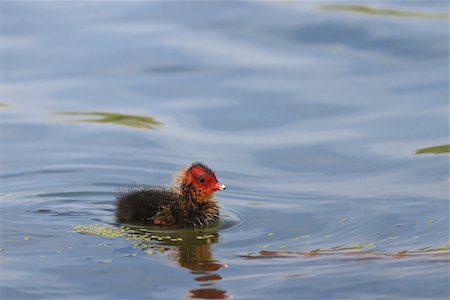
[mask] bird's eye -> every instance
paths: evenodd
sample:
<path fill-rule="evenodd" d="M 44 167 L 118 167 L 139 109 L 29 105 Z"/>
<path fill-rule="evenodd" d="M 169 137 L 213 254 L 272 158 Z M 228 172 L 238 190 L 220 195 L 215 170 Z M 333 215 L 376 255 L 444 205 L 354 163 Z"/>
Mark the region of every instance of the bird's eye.
<path fill-rule="evenodd" d="M 205 179 L 204 178 L 200 178 L 199 181 L 200 183 L 204 183 L 205 181 Z"/>

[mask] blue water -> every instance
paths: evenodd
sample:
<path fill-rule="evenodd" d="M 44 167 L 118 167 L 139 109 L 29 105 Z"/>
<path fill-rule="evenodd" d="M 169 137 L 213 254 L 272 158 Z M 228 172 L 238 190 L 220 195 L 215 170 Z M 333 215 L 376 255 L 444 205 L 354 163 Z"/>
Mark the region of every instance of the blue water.
<path fill-rule="evenodd" d="M 394 256 L 398 251 L 447 248 L 449 244 L 448 154 L 415 154 L 418 149 L 448 144 L 449 18 L 435 18 L 436 14 L 448 12 L 448 2 L 370 2 L 357 4 L 406 12 L 421 12 L 426 16 L 401 16 L 374 11 L 369 14 L 347 9 L 325 10 L 322 3 L 282 1 L 266 2 L 152 2 L 31 2 L 5 1 L 0 3 L 1 119 L 1 188 L 0 295 L 2 299 L 179 299 L 189 298 L 282 299 L 449 299 L 449 255 Z M 144 250 L 138 242 L 124 238 L 82 234 L 73 229 L 78 224 L 114 227 L 114 197 L 119 191 L 136 184 L 170 184 L 173 173 L 194 161 L 202 161 L 214 169 L 219 180 L 227 185 L 227 190 L 216 194 L 222 206 L 224 225 L 211 230 L 215 238 L 204 240 L 196 238 L 203 231 L 171 232 L 183 236 L 183 243 L 150 242 Z M 63 115 L 59 112 L 106 112 L 153 117 L 162 124 L 146 129 L 108 123 L 76 122 L 90 117 Z M 328 250 L 338 247 L 363 248 L 374 255 L 342 253 L 312 256 L 295 255 L 295 251 Z M 284 251 L 294 256 L 263 255 L 263 251 Z"/>

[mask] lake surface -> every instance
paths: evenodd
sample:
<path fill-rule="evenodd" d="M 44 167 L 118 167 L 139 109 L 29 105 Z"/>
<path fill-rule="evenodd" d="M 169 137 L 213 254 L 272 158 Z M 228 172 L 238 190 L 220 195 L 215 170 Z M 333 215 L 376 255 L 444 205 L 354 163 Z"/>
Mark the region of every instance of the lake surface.
<path fill-rule="evenodd" d="M 449 200 L 448 153 L 415 154 L 418 149 L 448 144 L 449 50 L 448 3 L 443 1 L 399 3 L 390 1 L 341 5 L 284 1 L 268 2 L 43 2 L 3 1 L 1 6 L 1 110 L 1 192 L 0 295 L 2 299 L 225 299 L 449 299 Z M 114 221 L 114 195 L 130 186 L 144 184 L 170 184 L 174 173 L 196 160 L 208 164 L 228 189 L 216 195 L 222 206 L 222 224 L 207 230 L 160 231 L 153 229 L 121 227 Z"/>

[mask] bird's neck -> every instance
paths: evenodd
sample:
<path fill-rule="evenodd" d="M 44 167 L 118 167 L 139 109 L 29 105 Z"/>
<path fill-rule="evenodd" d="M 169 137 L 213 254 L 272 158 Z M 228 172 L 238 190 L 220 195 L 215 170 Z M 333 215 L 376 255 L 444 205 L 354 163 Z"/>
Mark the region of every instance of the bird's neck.
<path fill-rule="evenodd" d="M 182 182 L 179 190 L 182 201 L 188 205 L 192 205 L 194 207 L 202 206 L 203 205 L 212 201 L 213 201 L 213 199 L 212 195 L 209 195 L 189 182 Z"/>

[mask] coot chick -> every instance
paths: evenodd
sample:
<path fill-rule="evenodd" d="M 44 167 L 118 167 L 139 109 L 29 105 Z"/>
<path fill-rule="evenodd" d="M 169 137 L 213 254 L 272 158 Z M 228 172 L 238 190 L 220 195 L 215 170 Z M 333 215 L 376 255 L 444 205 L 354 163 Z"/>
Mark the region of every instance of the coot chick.
<path fill-rule="evenodd" d="M 157 187 L 152 187 L 136 188 L 128 192 L 120 194 L 117 198 L 117 203 L 116 218 L 118 222 L 130 223 L 148 225 L 155 225 L 169 227 L 192 227 L 208 225 L 215 223 L 219 218 L 219 206 L 213 196 L 216 191 L 225 189 L 224 185 L 218 181 L 213 171 L 205 165 L 201 163 L 193 163 L 189 168 L 181 170 L 175 178 L 171 188 Z"/>

